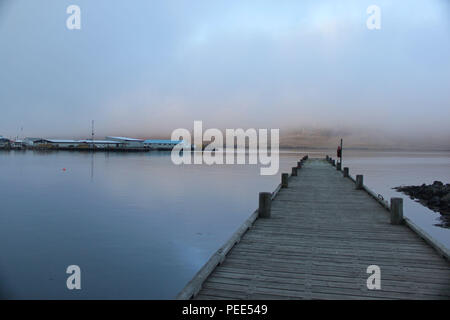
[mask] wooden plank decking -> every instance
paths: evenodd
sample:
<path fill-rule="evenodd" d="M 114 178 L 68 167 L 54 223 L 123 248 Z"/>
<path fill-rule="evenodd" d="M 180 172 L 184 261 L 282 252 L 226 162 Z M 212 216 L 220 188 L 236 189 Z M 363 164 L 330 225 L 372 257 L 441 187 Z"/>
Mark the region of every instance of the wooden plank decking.
<path fill-rule="evenodd" d="M 355 190 L 355 184 L 349 179 L 343 178 L 342 174 L 324 160 L 313 159 L 305 162 L 298 175 L 289 178 L 289 187 L 280 191 L 272 202 L 272 215 L 270 219 L 256 219 L 250 229 L 243 234 L 242 238 L 228 253 L 225 258 L 203 282 L 196 299 L 450 299 L 450 263 L 406 225 L 391 225 L 388 211 L 363 190 Z M 381 269 L 381 290 L 369 290 L 365 284 L 369 276 L 366 272 L 369 265 L 378 265 Z"/>

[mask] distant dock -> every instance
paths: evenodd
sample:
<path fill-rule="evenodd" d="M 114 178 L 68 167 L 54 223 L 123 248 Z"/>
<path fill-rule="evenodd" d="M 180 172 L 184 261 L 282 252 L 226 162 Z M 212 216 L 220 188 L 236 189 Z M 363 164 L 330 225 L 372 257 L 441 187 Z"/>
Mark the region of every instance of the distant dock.
<path fill-rule="evenodd" d="M 450 299 L 450 271 L 449 252 L 403 215 L 402 199 L 392 198 L 390 206 L 363 185 L 363 178 L 360 174 L 354 179 L 349 174 L 349 168 L 342 168 L 327 156 L 327 159 L 303 159 L 292 171 L 292 175 L 282 174 L 282 184 L 272 193 L 261 193 L 259 209 L 253 213 L 235 233 L 208 261 L 178 295 L 176 299 Z M 367 273 L 367 268 L 373 265 L 379 266 L 381 273 L 381 289 L 371 289 L 367 288 L 367 280 L 371 274 Z"/>

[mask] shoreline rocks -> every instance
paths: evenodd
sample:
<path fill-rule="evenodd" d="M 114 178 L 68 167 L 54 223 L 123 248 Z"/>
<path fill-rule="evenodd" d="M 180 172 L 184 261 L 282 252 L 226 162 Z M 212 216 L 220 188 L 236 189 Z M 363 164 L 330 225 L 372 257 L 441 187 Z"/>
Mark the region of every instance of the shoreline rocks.
<path fill-rule="evenodd" d="M 430 185 L 423 184 L 420 186 L 401 186 L 392 188 L 407 195 L 411 197 L 410 198 L 419 202 L 430 209 L 443 215 L 450 215 L 450 184 L 445 184 L 440 181 L 435 181 Z"/>

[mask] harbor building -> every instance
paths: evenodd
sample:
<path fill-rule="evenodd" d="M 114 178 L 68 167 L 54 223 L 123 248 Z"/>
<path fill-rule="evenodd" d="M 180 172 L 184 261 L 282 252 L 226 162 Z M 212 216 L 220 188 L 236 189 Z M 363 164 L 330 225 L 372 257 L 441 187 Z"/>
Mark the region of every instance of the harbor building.
<path fill-rule="evenodd" d="M 86 139 L 82 140 L 66 139 L 58 139 L 36 138 L 28 137 L 22 140 L 10 141 L 10 140 L 0 136 L 0 148 L 5 149 L 23 149 L 68 150 L 100 150 L 123 151 L 140 151 L 163 150 L 171 151 L 176 145 L 182 144 L 185 149 L 187 149 L 189 145 L 183 140 L 168 140 L 146 139 L 148 140 L 134 138 L 109 136 L 104 139 L 106 140 L 98 140 Z"/>
<path fill-rule="evenodd" d="M 9 149 L 11 144 L 10 140 L 2 136 L 0 136 L 0 149 Z"/>
<path fill-rule="evenodd" d="M 41 139 L 43 138 L 27 137 L 23 140 L 23 145 L 28 148 L 29 147 L 33 147 L 34 143 L 37 141 L 43 140 Z"/>
<path fill-rule="evenodd" d="M 139 149 L 145 149 L 144 143 L 144 139 L 139 139 L 124 137 L 118 137 L 108 136 L 105 138 L 112 141 L 116 141 L 116 143 L 121 143 L 123 148 L 128 149 L 136 150 Z"/>
<path fill-rule="evenodd" d="M 125 144 L 117 141 L 109 140 L 80 140 L 79 143 L 79 147 L 83 148 L 87 148 L 92 147 L 96 149 L 121 149 L 125 148 Z"/>
<path fill-rule="evenodd" d="M 71 140 L 49 139 L 42 139 L 33 141 L 33 147 L 41 149 L 48 149 L 71 150 L 77 150 L 100 149 L 120 149 L 124 148 L 124 144 L 120 142 L 111 140 Z"/>
<path fill-rule="evenodd" d="M 184 141 L 180 140 L 176 141 L 172 140 L 145 140 L 144 142 L 144 146 L 149 149 L 152 150 L 172 150 L 176 145 L 184 143 Z"/>
<path fill-rule="evenodd" d="M 34 142 L 34 146 L 38 148 L 51 149 L 73 149 L 78 147 L 79 143 L 77 140 L 72 140 L 52 139 L 42 139 Z"/>
<path fill-rule="evenodd" d="M 11 142 L 11 147 L 12 149 L 21 150 L 25 148 L 23 141 L 23 140 L 18 139 Z"/>

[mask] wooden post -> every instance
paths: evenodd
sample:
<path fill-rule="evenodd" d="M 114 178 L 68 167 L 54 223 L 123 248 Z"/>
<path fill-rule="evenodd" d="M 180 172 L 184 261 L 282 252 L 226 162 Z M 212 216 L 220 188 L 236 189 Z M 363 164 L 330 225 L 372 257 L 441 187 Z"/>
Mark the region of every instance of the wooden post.
<path fill-rule="evenodd" d="M 344 167 L 343 176 L 344 177 L 349 177 L 349 168 L 348 167 Z"/>
<path fill-rule="evenodd" d="M 403 222 L 403 198 L 391 198 L 390 210 L 391 216 L 391 224 L 396 225 L 402 224 Z"/>
<path fill-rule="evenodd" d="M 341 171 L 341 164 L 339 161 L 336 165 L 336 170 Z"/>
<path fill-rule="evenodd" d="M 281 179 L 282 177 L 282 183 L 281 181 L 282 188 L 288 188 L 288 177 L 289 177 L 288 173 L 282 173 Z"/>
<path fill-rule="evenodd" d="M 291 175 L 293 176 L 297 176 L 297 167 L 292 167 L 292 171 Z"/>
<path fill-rule="evenodd" d="M 336 160 L 333 160 L 332 163 L 333 166 L 336 166 Z"/>
<path fill-rule="evenodd" d="M 357 175 L 356 178 L 356 189 L 358 189 L 358 190 L 363 188 L 363 175 Z"/>
<path fill-rule="evenodd" d="M 302 163 L 300 160 L 297 164 L 297 168 L 301 169 L 302 165 Z"/>
<path fill-rule="evenodd" d="M 271 214 L 271 202 L 272 194 L 269 192 L 260 192 L 259 195 L 259 205 L 258 214 L 259 218 L 270 218 Z"/>

